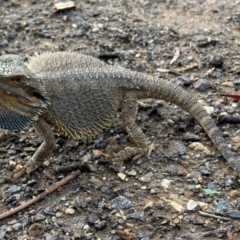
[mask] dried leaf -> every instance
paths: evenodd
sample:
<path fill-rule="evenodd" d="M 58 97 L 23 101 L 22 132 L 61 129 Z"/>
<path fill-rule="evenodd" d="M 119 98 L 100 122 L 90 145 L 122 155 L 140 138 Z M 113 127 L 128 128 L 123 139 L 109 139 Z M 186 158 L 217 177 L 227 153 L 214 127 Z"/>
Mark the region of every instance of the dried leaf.
<path fill-rule="evenodd" d="M 134 234 L 129 231 L 130 230 L 124 229 L 126 230 L 121 231 L 123 230 L 119 230 L 118 233 L 118 235 L 122 238 L 120 239 L 126 240 L 130 240 L 134 238 Z"/>
<path fill-rule="evenodd" d="M 180 54 L 180 47 L 176 47 L 175 50 L 174 56 L 173 57 L 171 61 L 170 60 L 170 65 L 171 65 L 179 58 Z"/>

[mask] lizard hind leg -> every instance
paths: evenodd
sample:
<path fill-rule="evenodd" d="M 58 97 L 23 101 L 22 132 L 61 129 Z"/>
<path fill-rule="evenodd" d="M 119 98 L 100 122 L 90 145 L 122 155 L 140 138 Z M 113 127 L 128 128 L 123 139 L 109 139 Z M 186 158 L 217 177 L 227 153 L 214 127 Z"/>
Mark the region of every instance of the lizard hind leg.
<path fill-rule="evenodd" d="M 144 135 L 141 129 L 137 126 L 135 122 L 138 108 L 137 95 L 135 92 L 131 91 L 127 92 L 126 92 L 123 98 L 121 105 L 121 116 L 124 128 L 128 134 L 130 141 L 134 143 L 137 147 L 127 147 L 123 150 L 114 155 L 114 159 L 113 160 L 114 162 L 127 160 L 127 159 L 135 157 L 144 155 L 147 151 L 147 146 Z"/>

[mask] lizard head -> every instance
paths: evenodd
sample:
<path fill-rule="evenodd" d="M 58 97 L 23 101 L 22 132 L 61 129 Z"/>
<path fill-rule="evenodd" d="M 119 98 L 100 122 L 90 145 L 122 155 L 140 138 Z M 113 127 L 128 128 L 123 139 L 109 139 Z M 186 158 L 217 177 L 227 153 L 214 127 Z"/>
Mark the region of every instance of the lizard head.
<path fill-rule="evenodd" d="M 22 129 L 38 119 L 38 118 L 44 111 L 49 104 L 44 87 L 36 78 L 35 76 L 19 58 L 18 56 L 14 55 L 5 55 L 0 57 L 0 128 L 12 130 L 18 130 Z"/>

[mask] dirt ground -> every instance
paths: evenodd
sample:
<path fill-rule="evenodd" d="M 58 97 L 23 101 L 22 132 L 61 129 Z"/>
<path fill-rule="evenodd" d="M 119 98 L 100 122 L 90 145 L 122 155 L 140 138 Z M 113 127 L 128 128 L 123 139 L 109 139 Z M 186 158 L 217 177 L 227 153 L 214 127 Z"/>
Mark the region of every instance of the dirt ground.
<path fill-rule="evenodd" d="M 142 128 L 149 143 L 153 149 L 150 156 L 125 163 L 117 171 L 110 163 L 109 152 L 130 144 L 119 118 L 101 134 L 90 139 L 69 140 L 55 132 L 56 148 L 50 161 L 29 176 L 24 176 L 16 183 L 11 182 L 11 174 L 14 169 L 24 164 L 41 143 L 32 126 L 20 132 L 14 132 L 2 139 L 0 147 L 0 197 L 0 212 L 5 212 L 40 194 L 55 182 L 65 177 L 68 173 L 56 170 L 69 168 L 88 162 L 91 172 L 82 172 L 79 176 L 39 202 L 11 216 L 0 221 L 0 239 L 45 239 L 50 240 L 87 239 L 116 240 L 121 239 L 208 240 L 225 239 L 229 240 L 240 239 L 240 216 L 239 179 L 213 145 L 207 135 L 193 118 L 178 107 L 160 100 L 150 100 L 146 102 L 140 102 L 137 123 Z M 220 114 L 239 115 L 239 103 L 221 96 L 221 92 L 233 92 L 239 88 L 240 80 L 240 64 L 239 55 L 240 35 L 240 1 L 214 0 L 174 0 L 89 0 L 75 1 L 75 8 L 56 11 L 55 6 L 56 1 L 40 0 L 1 0 L 0 5 L 0 54 L 19 54 L 24 61 L 35 54 L 47 51 L 75 51 L 93 55 L 110 64 L 122 66 L 172 81 L 196 95 L 215 120 L 231 149 L 238 153 L 240 144 L 238 125 L 219 123 L 218 118 Z"/>

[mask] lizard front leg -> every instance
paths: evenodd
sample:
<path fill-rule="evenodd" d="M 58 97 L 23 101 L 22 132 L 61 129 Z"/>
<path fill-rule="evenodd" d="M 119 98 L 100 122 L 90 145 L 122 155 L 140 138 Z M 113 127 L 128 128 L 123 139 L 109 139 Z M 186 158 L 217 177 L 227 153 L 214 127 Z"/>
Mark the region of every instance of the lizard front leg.
<path fill-rule="evenodd" d="M 128 147 L 121 151 L 116 154 L 115 155 L 113 161 L 123 161 L 136 156 L 141 156 L 148 152 L 146 151 L 148 150 L 144 135 L 141 129 L 137 126 L 135 122 L 138 108 L 137 96 L 136 92 L 132 91 L 130 91 L 126 93 L 125 94 L 121 105 L 122 113 L 121 117 L 123 122 L 123 126 L 126 131 L 127 132 L 130 139 L 136 146 L 137 147 Z"/>
<path fill-rule="evenodd" d="M 15 173 L 14 174 L 14 178 L 17 179 L 24 175 L 25 173 L 29 174 L 35 170 L 46 160 L 50 158 L 52 153 L 55 148 L 55 140 L 53 132 L 50 126 L 46 122 L 42 117 L 38 121 L 34 122 L 34 127 L 38 135 L 43 141 L 43 142 L 38 148 L 32 157 L 26 164 L 23 169 Z"/>

